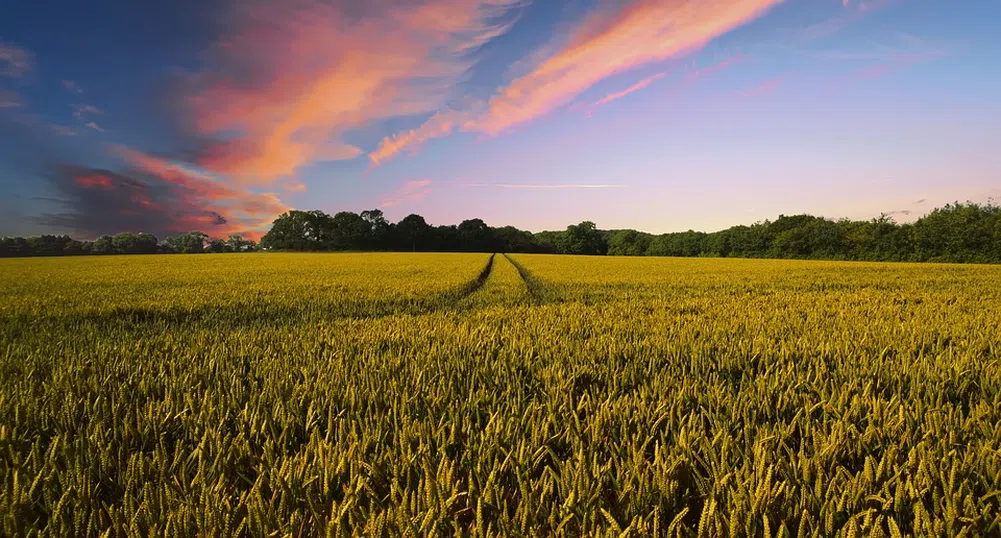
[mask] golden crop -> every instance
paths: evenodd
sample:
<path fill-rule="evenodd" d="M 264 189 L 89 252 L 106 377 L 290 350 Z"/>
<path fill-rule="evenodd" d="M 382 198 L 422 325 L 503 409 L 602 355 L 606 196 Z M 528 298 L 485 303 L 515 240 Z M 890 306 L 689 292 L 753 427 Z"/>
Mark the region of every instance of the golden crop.
<path fill-rule="evenodd" d="M 0 535 L 232 536 L 997 536 L 1001 532 L 1001 267 L 975 266 L 511 255 L 457 254 L 262 254 L 1 260 L 0 285 Z"/>

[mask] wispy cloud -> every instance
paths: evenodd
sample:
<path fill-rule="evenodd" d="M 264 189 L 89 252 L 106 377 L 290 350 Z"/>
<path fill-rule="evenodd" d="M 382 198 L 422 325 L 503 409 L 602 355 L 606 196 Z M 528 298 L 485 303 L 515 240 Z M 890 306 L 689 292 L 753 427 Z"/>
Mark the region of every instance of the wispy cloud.
<path fill-rule="evenodd" d="M 189 212 L 220 215 L 225 222 L 216 226 L 215 231 L 221 235 L 238 232 L 250 236 L 259 235 L 261 228 L 271 223 L 275 217 L 289 209 L 273 192 L 259 192 L 246 188 L 230 185 L 209 173 L 198 170 L 188 165 L 133 150 L 123 146 L 112 146 L 111 152 L 122 159 L 135 171 L 166 187 L 174 203 Z"/>
<path fill-rule="evenodd" d="M 794 41 L 811 41 L 823 39 L 834 35 L 868 16 L 903 0 L 868 0 L 864 1 L 848 0 L 843 0 L 841 11 L 824 21 L 806 26 L 795 36 Z"/>
<path fill-rule="evenodd" d="M 64 80 L 60 83 L 66 90 L 78 95 L 80 95 L 84 93 L 82 89 L 77 85 L 75 81 L 71 80 Z"/>
<path fill-rule="evenodd" d="M 224 237 L 231 233 L 241 233 L 256 240 L 261 235 L 259 231 L 245 228 L 240 223 L 230 220 L 227 215 L 176 194 L 157 180 L 137 170 L 122 173 L 96 168 L 60 165 L 47 175 L 65 197 L 53 201 L 62 206 L 60 211 L 44 214 L 37 220 L 44 226 L 66 229 L 86 237 L 129 231 L 154 233 L 160 237 L 193 231 L 201 231 L 213 237 Z"/>
<path fill-rule="evenodd" d="M 691 66 L 685 75 L 684 82 L 690 82 L 708 77 L 733 66 L 747 61 L 749 57 L 739 52 L 735 54 L 714 62 L 704 67 L 699 67 L 694 58 L 692 61 Z"/>
<path fill-rule="evenodd" d="M 284 182 L 281 186 L 285 191 L 292 192 L 304 192 L 308 189 L 304 183 L 297 181 L 293 180 Z"/>
<path fill-rule="evenodd" d="M 73 106 L 74 110 L 73 114 L 75 118 L 81 121 L 85 121 L 90 116 L 103 114 L 103 111 L 95 106 L 87 104 L 79 104 Z"/>
<path fill-rule="evenodd" d="M 13 91 L 5 90 L 0 89 L 0 109 L 20 107 L 23 103 L 21 95 Z"/>
<path fill-rule="evenodd" d="M 838 90 L 858 82 L 877 79 L 895 71 L 919 64 L 933 61 L 947 56 L 955 52 L 956 45 L 933 41 L 902 33 L 898 33 L 890 39 L 879 43 L 870 43 L 864 50 L 832 51 L 815 53 L 819 59 L 842 60 L 858 66 L 831 78 L 829 89 Z M 863 66 L 858 64 L 864 62 Z"/>
<path fill-rule="evenodd" d="M 751 86 L 740 91 L 738 94 L 740 98 L 747 99 L 764 96 L 774 92 L 785 83 L 786 77 L 784 74 L 776 77 L 768 79 L 764 81 Z"/>
<path fill-rule="evenodd" d="M 57 136 L 75 136 L 78 134 L 76 130 L 70 127 L 62 125 L 54 125 L 56 124 L 50 126 L 53 134 Z"/>
<path fill-rule="evenodd" d="M 84 126 L 95 131 L 103 133 L 107 131 L 104 129 L 95 122 L 92 121 L 87 123 Z"/>
<path fill-rule="evenodd" d="M 616 184 L 520 184 L 498 183 L 462 183 L 463 186 L 480 188 L 487 187 L 511 189 L 598 189 L 619 188 L 626 187 L 626 185 Z"/>
<path fill-rule="evenodd" d="M 476 129 L 489 134 L 495 134 L 544 115 L 569 101 L 599 81 L 632 68 L 661 61 L 697 50 L 715 38 L 758 17 L 781 0 L 723 0 L 709 3 L 695 0 L 668 2 L 653 2 L 636 0 L 617 10 L 601 9 L 588 18 L 573 33 L 564 47 L 533 70 L 502 88 L 490 102 L 487 115 L 476 122 Z"/>
<path fill-rule="evenodd" d="M 446 136 L 468 119 L 469 115 L 464 113 L 451 110 L 437 113 L 417 128 L 384 138 L 380 143 L 376 150 L 370 153 L 369 157 L 373 164 L 377 165 L 382 163 L 401 151 L 408 151 L 412 152 L 426 141 Z"/>
<path fill-rule="evenodd" d="M 624 97 L 647 87 L 655 81 L 666 76 L 666 72 L 661 72 L 641 80 L 629 87 L 621 91 L 610 93 L 595 102 L 593 106 L 602 106 L 616 100 Z"/>
<path fill-rule="evenodd" d="M 459 81 L 475 61 L 477 48 L 509 30 L 525 0 L 431 0 L 421 3 L 405 0 L 362 2 L 302 0 L 289 5 L 258 0 L 241 4 L 232 16 L 232 31 L 211 49 L 207 67 L 187 82 L 195 92 L 187 101 L 197 133 L 217 140 L 202 151 L 200 165 L 244 182 L 267 183 L 292 174 L 299 168 L 317 161 L 350 159 L 362 154 L 362 150 L 344 141 L 347 132 L 385 119 L 431 112 L 443 106 Z"/>
<path fill-rule="evenodd" d="M 0 76 L 12 78 L 22 78 L 30 74 L 34 67 L 34 54 L 28 50 L 0 42 Z"/>
<path fill-rule="evenodd" d="M 632 69 L 688 54 L 701 48 L 717 37 L 758 17 L 782 0 L 719 0 L 712 2 L 693 0 L 665 1 L 631 0 L 615 5 L 607 4 L 591 13 L 560 44 L 544 46 L 545 55 L 537 54 L 532 58 L 541 57 L 525 73 L 499 89 L 488 101 L 472 107 L 461 115 L 462 122 L 446 121 L 436 116 L 414 131 L 387 138 L 374 154 L 373 162 L 380 162 L 399 152 L 416 147 L 432 138 L 446 136 L 458 128 L 464 131 L 495 135 L 540 117 L 568 103 L 600 81 Z"/>
<path fill-rule="evenodd" d="M 900 216 L 909 217 L 913 212 L 910 210 L 894 210 L 892 211 L 885 212 L 881 214 L 888 217 Z"/>
<path fill-rule="evenodd" d="M 386 208 L 400 205 L 406 203 L 420 200 L 426 197 L 431 191 L 431 180 L 426 179 L 420 180 L 412 180 L 408 181 L 400 188 L 387 195 L 383 201 L 379 204 L 379 208 Z"/>

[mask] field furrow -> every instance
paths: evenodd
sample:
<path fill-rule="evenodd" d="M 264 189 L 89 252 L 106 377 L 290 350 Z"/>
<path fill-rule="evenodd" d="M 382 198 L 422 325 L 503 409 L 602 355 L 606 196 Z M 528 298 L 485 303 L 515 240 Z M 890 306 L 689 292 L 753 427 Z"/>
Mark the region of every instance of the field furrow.
<path fill-rule="evenodd" d="M 504 308 L 524 304 L 528 299 L 528 290 L 518 271 L 511 263 L 506 256 L 499 255 L 493 257 L 492 270 L 481 289 L 466 298 L 459 304 L 459 308 Z"/>

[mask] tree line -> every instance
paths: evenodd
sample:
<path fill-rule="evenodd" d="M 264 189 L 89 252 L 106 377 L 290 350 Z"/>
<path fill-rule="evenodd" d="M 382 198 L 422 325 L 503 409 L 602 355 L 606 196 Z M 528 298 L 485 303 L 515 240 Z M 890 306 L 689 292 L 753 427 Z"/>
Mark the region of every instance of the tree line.
<path fill-rule="evenodd" d="M 713 233 L 690 231 L 655 235 L 634 230 L 599 230 L 593 222 L 586 221 L 563 230 L 534 233 L 508 226 L 493 228 L 480 219 L 467 219 L 456 225 L 429 225 L 421 215 L 412 214 L 395 223 L 389 222 L 380 210 L 328 214 L 321 211 L 289 211 L 278 217 L 258 245 L 234 235 L 223 241 L 196 231 L 160 241 L 150 234 L 120 234 L 91 241 L 76 241 L 66 236 L 0 239 L 0 256 L 175 253 L 269 251 L 405 251 L 543 253 L 601 255 L 772 258 L 886 261 L 928 261 L 974 263 L 1001 263 L 1001 207 L 994 204 L 956 203 L 935 209 L 912 223 L 897 223 L 888 215 L 864 221 L 844 219 L 834 220 L 808 215 L 780 215 L 777 219 L 733 227 Z"/>
<path fill-rule="evenodd" d="M 256 242 L 245 239 L 239 235 L 231 235 L 226 239 L 213 239 L 201 232 L 191 232 L 159 240 L 155 235 L 147 233 L 122 233 L 102 236 L 92 241 L 76 240 L 67 235 L 45 235 L 27 238 L 19 237 L 0 237 L 0 257 L 131 254 L 215 253 L 234 252 L 248 252 L 257 250 Z"/>

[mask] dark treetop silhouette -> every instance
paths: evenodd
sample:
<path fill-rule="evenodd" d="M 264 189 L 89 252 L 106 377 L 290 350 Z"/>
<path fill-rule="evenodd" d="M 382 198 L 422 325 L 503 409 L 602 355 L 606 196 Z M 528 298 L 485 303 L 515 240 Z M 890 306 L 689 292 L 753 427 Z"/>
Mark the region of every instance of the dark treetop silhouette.
<path fill-rule="evenodd" d="M 154 235 L 142 233 L 124 233 L 81 242 L 66 236 L 43 235 L 37 238 L 0 238 L 0 257 L 94 254 L 121 254 L 243 252 L 261 249 L 277 251 L 420 251 L 553 253 L 599 255 L 773 258 L 888 261 L 929 261 L 975 263 L 1001 263 L 1001 207 L 994 204 L 956 203 L 935 209 L 912 223 L 899 224 L 886 215 L 868 221 L 832 220 L 808 215 L 780 216 L 775 220 L 737 226 L 711 233 L 689 231 L 657 235 L 631 230 L 600 230 L 589 220 L 563 230 L 530 233 L 510 226 L 492 228 L 479 219 L 466 220 L 456 225 L 430 226 L 421 215 L 409 215 L 396 224 L 388 222 L 379 209 L 355 213 L 342 211 L 332 216 L 320 211 L 290 211 L 279 216 L 258 244 L 235 235 L 225 239 L 213 239 L 197 231 L 158 241 Z"/>

